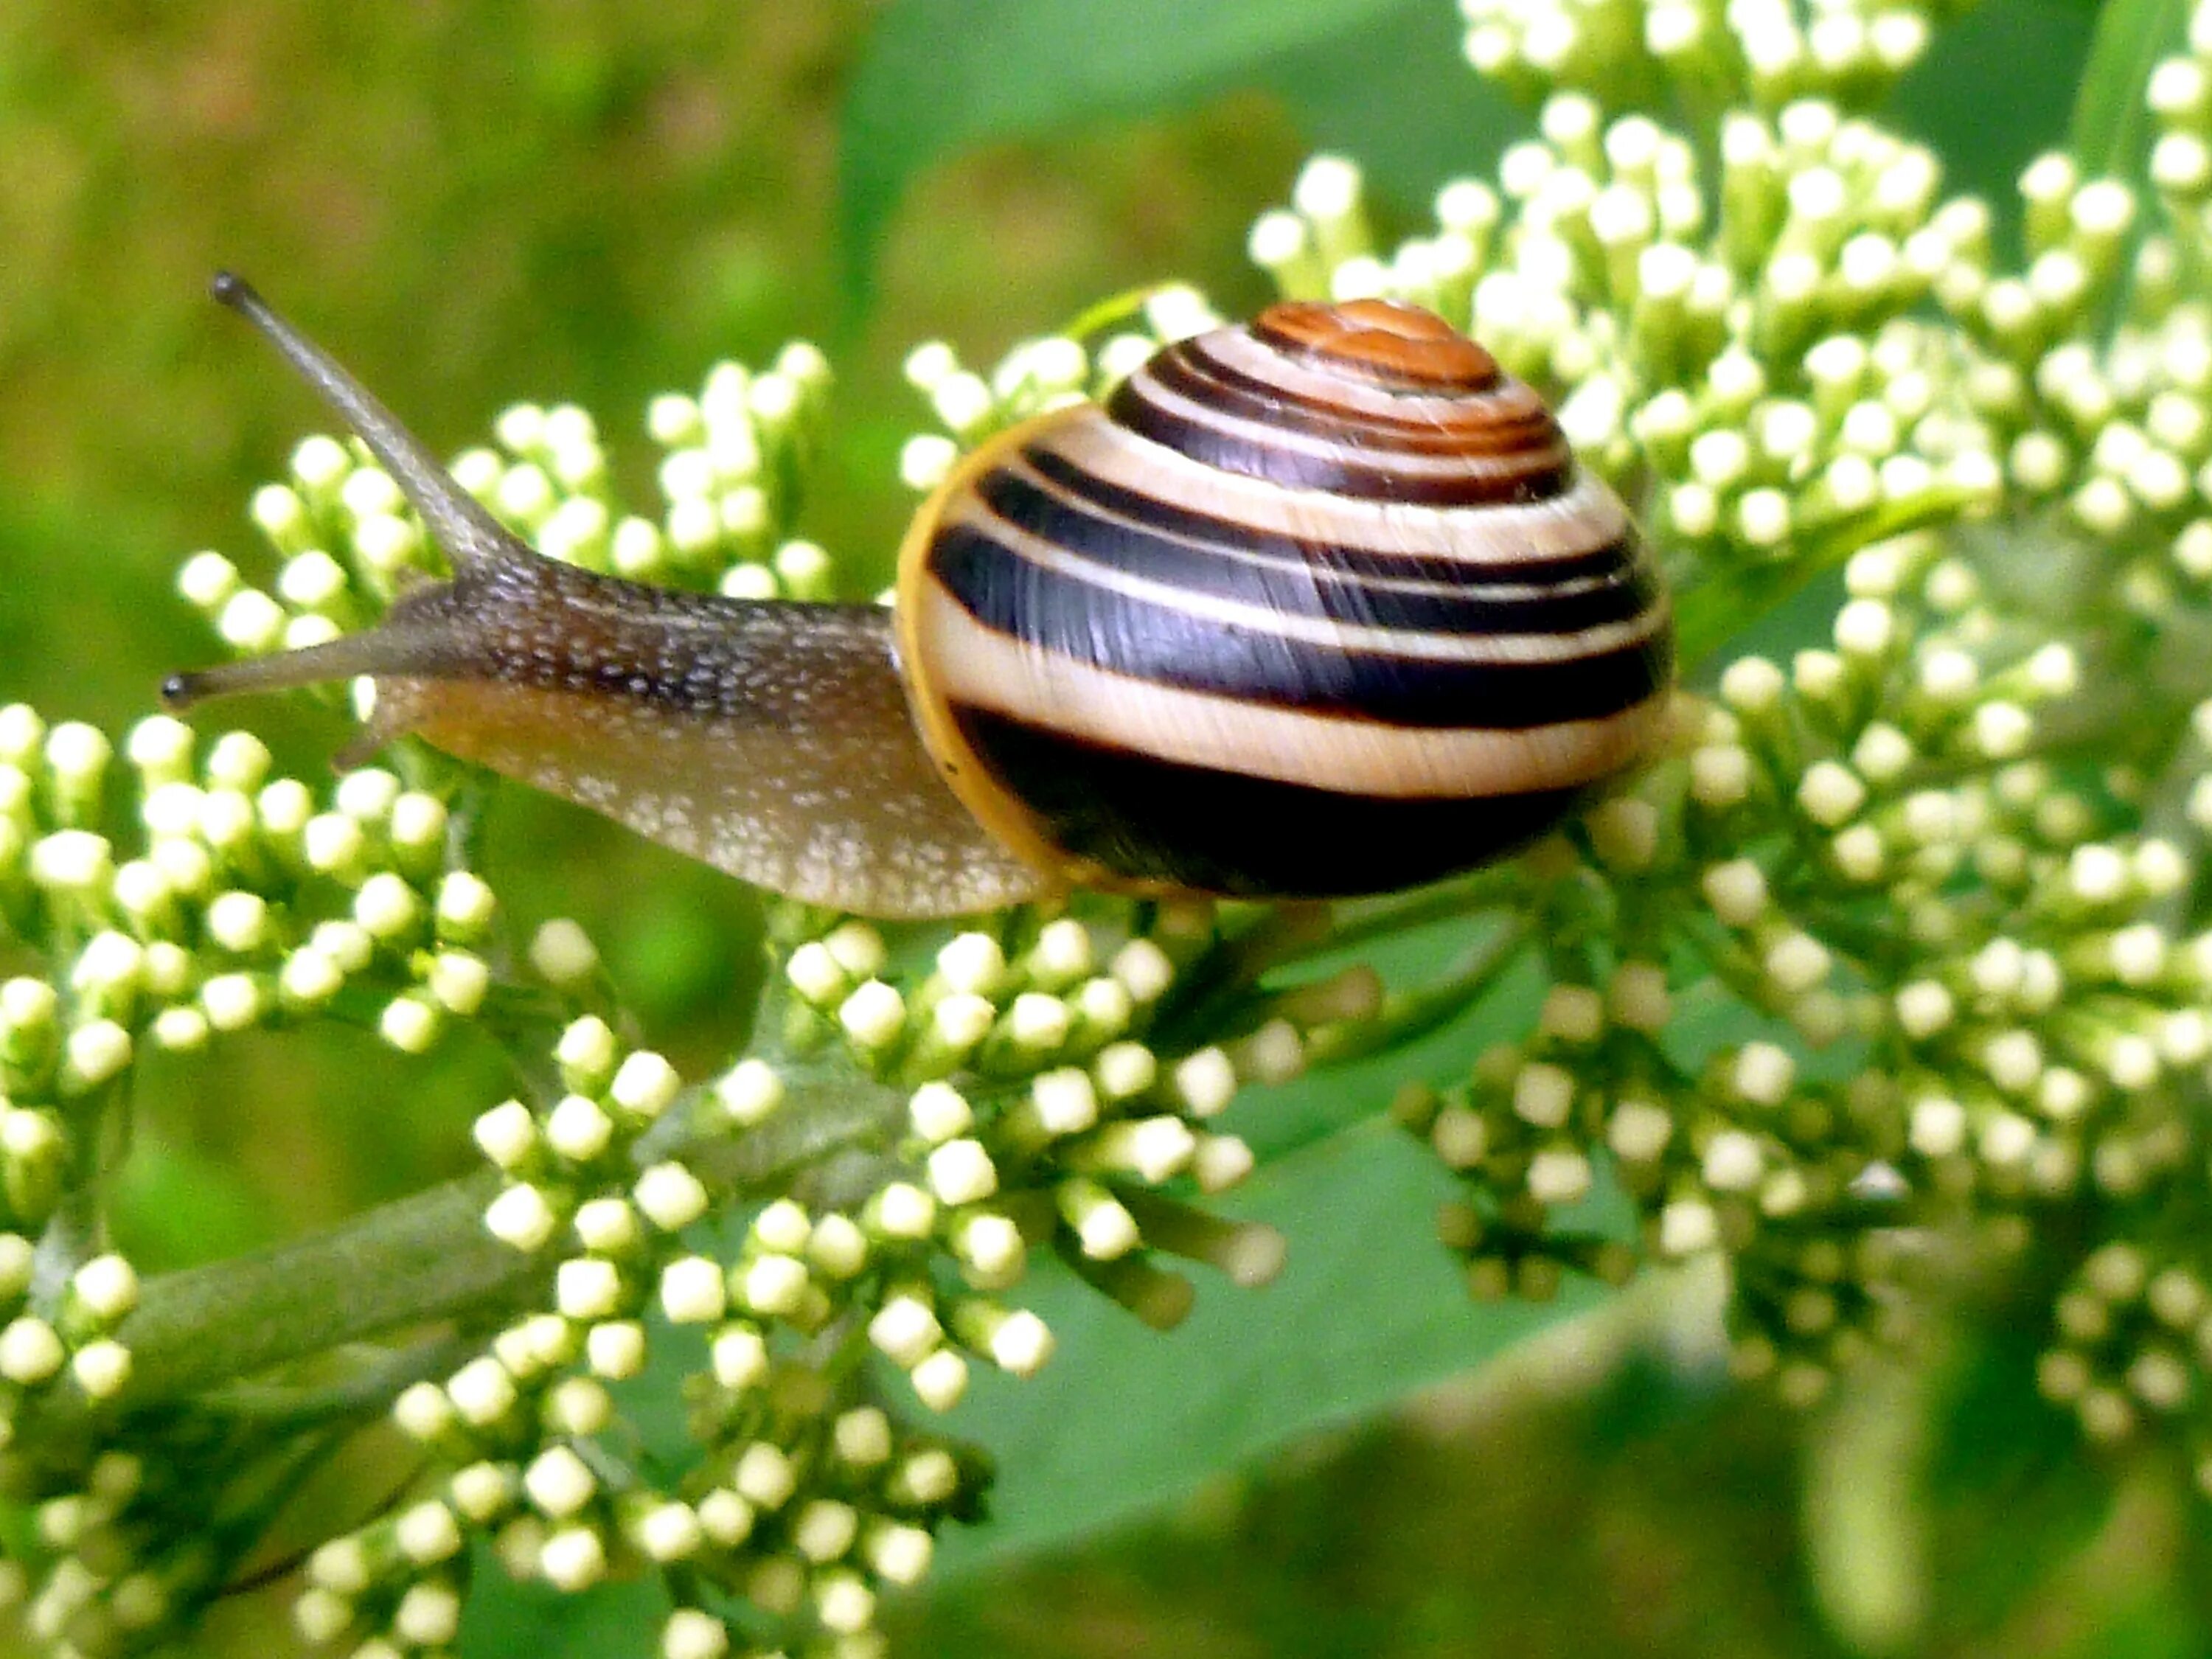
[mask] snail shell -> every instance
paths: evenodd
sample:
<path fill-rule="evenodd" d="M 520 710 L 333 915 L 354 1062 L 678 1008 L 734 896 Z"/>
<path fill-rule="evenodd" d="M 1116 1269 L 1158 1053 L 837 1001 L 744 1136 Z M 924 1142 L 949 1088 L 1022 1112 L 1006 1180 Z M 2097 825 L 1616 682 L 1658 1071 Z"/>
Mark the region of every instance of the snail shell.
<path fill-rule="evenodd" d="M 361 753 L 403 732 L 597 810 L 659 842 L 785 895 L 884 917 L 963 914 L 1082 884 L 1264 896 L 1343 895 L 1403 888 L 1486 861 L 1531 839 L 1649 749 L 1661 726 L 1672 662 L 1668 608 L 1620 501 L 1578 467 L 1540 400 L 1437 317 L 1400 304 L 1290 305 L 1163 350 L 1100 407 L 1073 406 L 1006 431 L 966 459 L 919 514 L 902 550 L 896 621 L 879 609 L 678 593 L 547 561 L 501 526 L 351 376 L 233 277 L 215 293 L 252 321 L 362 435 L 449 554 L 454 577 L 404 592 L 376 630 L 170 679 L 171 703 L 357 674 L 374 677 L 377 704 Z"/>
<path fill-rule="evenodd" d="M 919 726 L 957 795 L 1008 847 L 1071 883 L 1255 896 L 1352 894 L 1408 887 L 1492 859 L 1550 828 L 1588 788 L 1626 769 L 1653 742 L 1672 669 L 1668 609 L 1642 542 L 1616 495 L 1577 464 L 1538 397 L 1440 318 L 1406 305 L 1364 299 L 1336 305 L 1291 304 L 1164 349 L 1098 406 L 1057 411 L 1003 434 L 970 457 L 917 518 L 901 556 L 899 634 Z"/>

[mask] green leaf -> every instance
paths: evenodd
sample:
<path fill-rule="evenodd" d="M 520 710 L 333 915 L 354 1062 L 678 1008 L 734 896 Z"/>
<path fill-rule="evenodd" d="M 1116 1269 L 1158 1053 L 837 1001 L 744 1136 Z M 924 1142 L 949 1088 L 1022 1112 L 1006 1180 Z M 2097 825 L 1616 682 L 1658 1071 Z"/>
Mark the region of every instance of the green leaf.
<path fill-rule="evenodd" d="M 655 1632 L 668 1612 L 667 1599 L 656 1579 L 640 1578 L 600 1586 L 584 1595 L 563 1595 L 544 1583 L 520 1583 L 509 1577 L 489 1548 L 479 1547 L 471 1563 L 471 1578 L 457 1648 L 463 1659 L 637 1659 L 660 1650 Z"/>
<path fill-rule="evenodd" d="M 1455 178 L 1487 175 L 1510 138 L 1525 135 L 1532 118 L 1497 87 L 1473 73 L 1462 54 L 1462 22 L 1452 6 L 1419 0 L 1321 45 L 1287 52 L 1262 69 L 1263 83 L 1281 94 L 1313 146 L 1351 156 L 1364 168 L 1372 194 L 1409 208 L 1423 208 L 1443 184 Z"/>
<path fill-rule="evenodd" d="M 2182 41 L 2190 8 L 2187 0 L 2108 0 L 2101 8 L 2073 111 L 2069 144 L 2086 176 L 2107 175 L 2131 180 L 2140 176 L 2147 161 L 2148 119 L 2142 96 L 2153 65 Z"/>
<path fill-rule="evenodd" d="M 1987 0 L 1936 32 L 1929 53 L 1900 84 L 1886 115 L 1911 136 L 1930 146 L 1942 162 L 1947 191 L 1984 196 L 2005 217 L 2017 215 L 2014 180 L 2033 156 L 2068 142 L 2064 124 L 2094 27 L 2093 8 L 2042 0 Z"/>
<path fill-rule="evenodd" d="M 1310 90 L 1332 53 L 1359 55 L 1361 42 L 1393 36 L 1414 0 L 898 0 L 882 16 L 854 77 L 842 115 L 839 233 L 848 297 L 862 298 L 878 240 L 909 181 L 926 167 L 981 143 L 1040 135 L 1103 118 L 1186 104 L 1228 88 L 1266 83 L 1278 68 Z M 1423 70 L 1414 84 L 1433 86 L 1433 72 Z M 1419 9 L 1449 14 L 1429 0 L 1419 0 Z M 1455 61 L 1449 66 L 1462 81 L 1473 80 Z"/>
<path fill-rule="evenodd" d="M 1018 1299 L 1043 1316 L 1058 1339 L 1058 1357 L 1042 1376 L 1025 1383 L 981 1376 L 952 1426 L 987 1445 L 999 1462 L 990 1520 L 976 1528 L 947 1534 L 940 1559 L 947 1576 L 976 1570 L 1069 1542 L 1188 1494 L 1211 1476 L 1236 1469 L 1298 1434 L 1374 1414 L 1415 1389 L 1475 1366 L 1547 1326 L 1598 1304 L 1606 1292 L 1578 1281 L 1550 1305 L 1472 1304 L 1454 1260 L 1433 1239 L 1430 1218 L 1453 1183 L 1431 1157 L 1404 1134 L 1374 1123 L 1268 1167 L 1236 1210 L 1283 1229 L 1292 1243 L 1288 1266 L 1272 1286 L 1249 1292 L 1207 1280 L 1189 1322 L 1171 1334 L 1158 1334 L 1062 1274 L 1025 1288 Z"/>

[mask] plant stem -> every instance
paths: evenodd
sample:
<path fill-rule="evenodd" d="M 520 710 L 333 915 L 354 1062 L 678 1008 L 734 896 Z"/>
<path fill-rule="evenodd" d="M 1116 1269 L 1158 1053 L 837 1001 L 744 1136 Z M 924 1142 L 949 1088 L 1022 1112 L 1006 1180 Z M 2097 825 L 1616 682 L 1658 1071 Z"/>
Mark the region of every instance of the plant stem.
<path fill-rule="evenodd" d="M 319 1234 L 254 1254 L 161 1276 L 146 1285 L 140 1305 L 118 1334 L 132 1354 L 132 1373 L 121 1403 L 131 1405 L 183 1395 L 405 1326 L 513 1306 L 547 1269 L 545 1261 L 517 1252 L 483 1231 L 483 1210 L 499 1188 L 497 1173 L 487 1170 L 389 1203 Z"/>
<path fill-rule="evenodd" d="M 497 1172 L 487 1170 L 386 1204 L 323 1232 L 254 1254 L 159 1276 L 145 1285 L 139 1305 L 117 1334 L 132 1354 L 132 1375 L 120 1396 L 95 1407 L 74 1389 L 55 1389 L 18 1437 L 25 1444 L 84 1424 L 95 1413 L 145 1407 L 248 1378 L 338 1346 L 441 1321 L 491 1324 L 538 1301 L 556 1254 L 522 1255 L 483 1231 L 483 1211 L 501 1186 Z M 837 1067 L 790 1078 L 782 1110 L 759 1127 L 732 1137 L 710 1122 L 685 1122 L 684 1134 L 653 1138 L 652 1156 L 686 1155 L 709 1182 L 740 1191 L 787 1177 L 836 1149 L 876 1142 L 903 1109 L 903 1097 Z"/>

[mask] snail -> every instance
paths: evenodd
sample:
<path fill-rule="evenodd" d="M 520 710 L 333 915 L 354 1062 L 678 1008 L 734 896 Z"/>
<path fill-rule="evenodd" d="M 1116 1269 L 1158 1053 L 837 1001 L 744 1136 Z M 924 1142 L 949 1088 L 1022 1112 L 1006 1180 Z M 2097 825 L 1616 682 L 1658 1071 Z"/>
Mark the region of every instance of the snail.
<path fill-rule="evenodd" d="M 575 568 L 534 553 L 465 492 L 360 384 L 233 276 L 212 291 L 258 328 L 362 438 L 445 548 L 453 575 L 407 589 L 374 631 L 171 678 L 162 690 L 173 708 L 214 696 L 368 674 L 376 694 L 360 753 L 403 732 L 604 813 L 650 838 L 781 894 L 882 918 L 957 915 L 1091 885 L 1132 892 L 1321 898 L 1402 890 L 1488 862 L 1529 842 L 1651 749 L 1663 725 L 1673 661 L 1669 605 L 1621 501 L 1576 460 L 1538 396 L 1438 316 L 1398 302 L 1293 303 L 1163 349 L 1099 404 L 1071 405 L 1011 428 L 970 453 L 919 513 L 900 550 L 896 609 L 682 593 Z"/>

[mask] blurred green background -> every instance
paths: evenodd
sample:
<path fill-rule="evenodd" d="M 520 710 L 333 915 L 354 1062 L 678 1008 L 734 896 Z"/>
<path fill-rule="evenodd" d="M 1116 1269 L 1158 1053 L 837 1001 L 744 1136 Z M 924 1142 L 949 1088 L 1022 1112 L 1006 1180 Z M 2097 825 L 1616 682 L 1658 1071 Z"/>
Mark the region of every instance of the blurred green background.
<path fill-rule="evenodd" d="M 860 572 L 881 568 L 905 510 L 892 463 L 918 412 L 897 372 L 912 343 L 941 335 L 975 363 L 1133 284 L 1188 277 L 1233 313 L 1262 296 L 1243 237 L 1316 147 L 1340 148 L 1369 165 L 1384 222 L 1412 227 L 1437 183 L 1486 167 L 1530 119 L 1463 68 L 1450 0 L 705 0 L 69 6 L 9 0 L 0 24 L 0 692 L 120 732 L 167 669 L 212 653 L 169 581 L 183 554 L 212 545 L 254 567 L 244 503 L 320 415 L 285 371 L 203 297 L 210 270 L 235 265 L 334 349 L 438 449 L 461 448 L 510 400 L 574 399 L 597 413 L 636 500 L 648 484 L 643 406 L 725 356 L 762 362 L 794 334 L 823 344 L 839 370 L 837 441 L 816 490 L 811 530 Z M 1969 1340 L 1944 1386 L 1960 1444 L 1942 1484 L 1900 1509 L 1885 1481 L 1903 1408 L 1806 1440 L 1770 1407 L 1727 1393 L 1699 1369 L 1687 1293 L 1645 1294 L 1377 1423 L 1300 1443 L 1241 1479 L 1204 1480 L 1175 1512 L 1039 1559 L 975 1559 L 894 1618 L 899 1652 L 989 1654 L 1813 1655 L 1880 1650 L 1900 1536 L 1940 1571 L 1916 1653 L 2149 1656 L 2211 1651 L 2212 1617 L 2172 1587 L 2209 1578 L 2201 1520 L 2082 1466 L 2069 1437 L 1989 1378 L 2021 1371 Z M 427 1066 L 334 1032 L 242 1045 L 222 1071 L 155 1061 L 120 1224 L 149 1271 L 287 1236 L 469 1165 L 468 1114 L 501 1086 L 491 1057 L 448 1047 Z M 590 926 L 651 1040 L 695 1072 L 725 1054 L 741 1026 L 759 919 L 743 891 L 580 813 L 510 790 L 498 797 L 485 865 L 523 924 L 563 912 Z M 1887 114 L 1939 149 L 1954 183 L 1999 194 L 2036 149 L 2060 140 L 2098 10 L 2079 0 L 1992 0 L 1947 34 Z M 507 1595 L 472 1620 L 471 1653 L 644 1651 L 637 1606 L 617 1595 L 586 1619 Z M 237 713 L 310 776 L 337 737 L 292 707 Z M 210 1637 L 207 1652 L 263 1651 L 282 1601 L 262 1595 Z M 1063 1425 L 1111 1461 L 1113 1425 Z"/>

